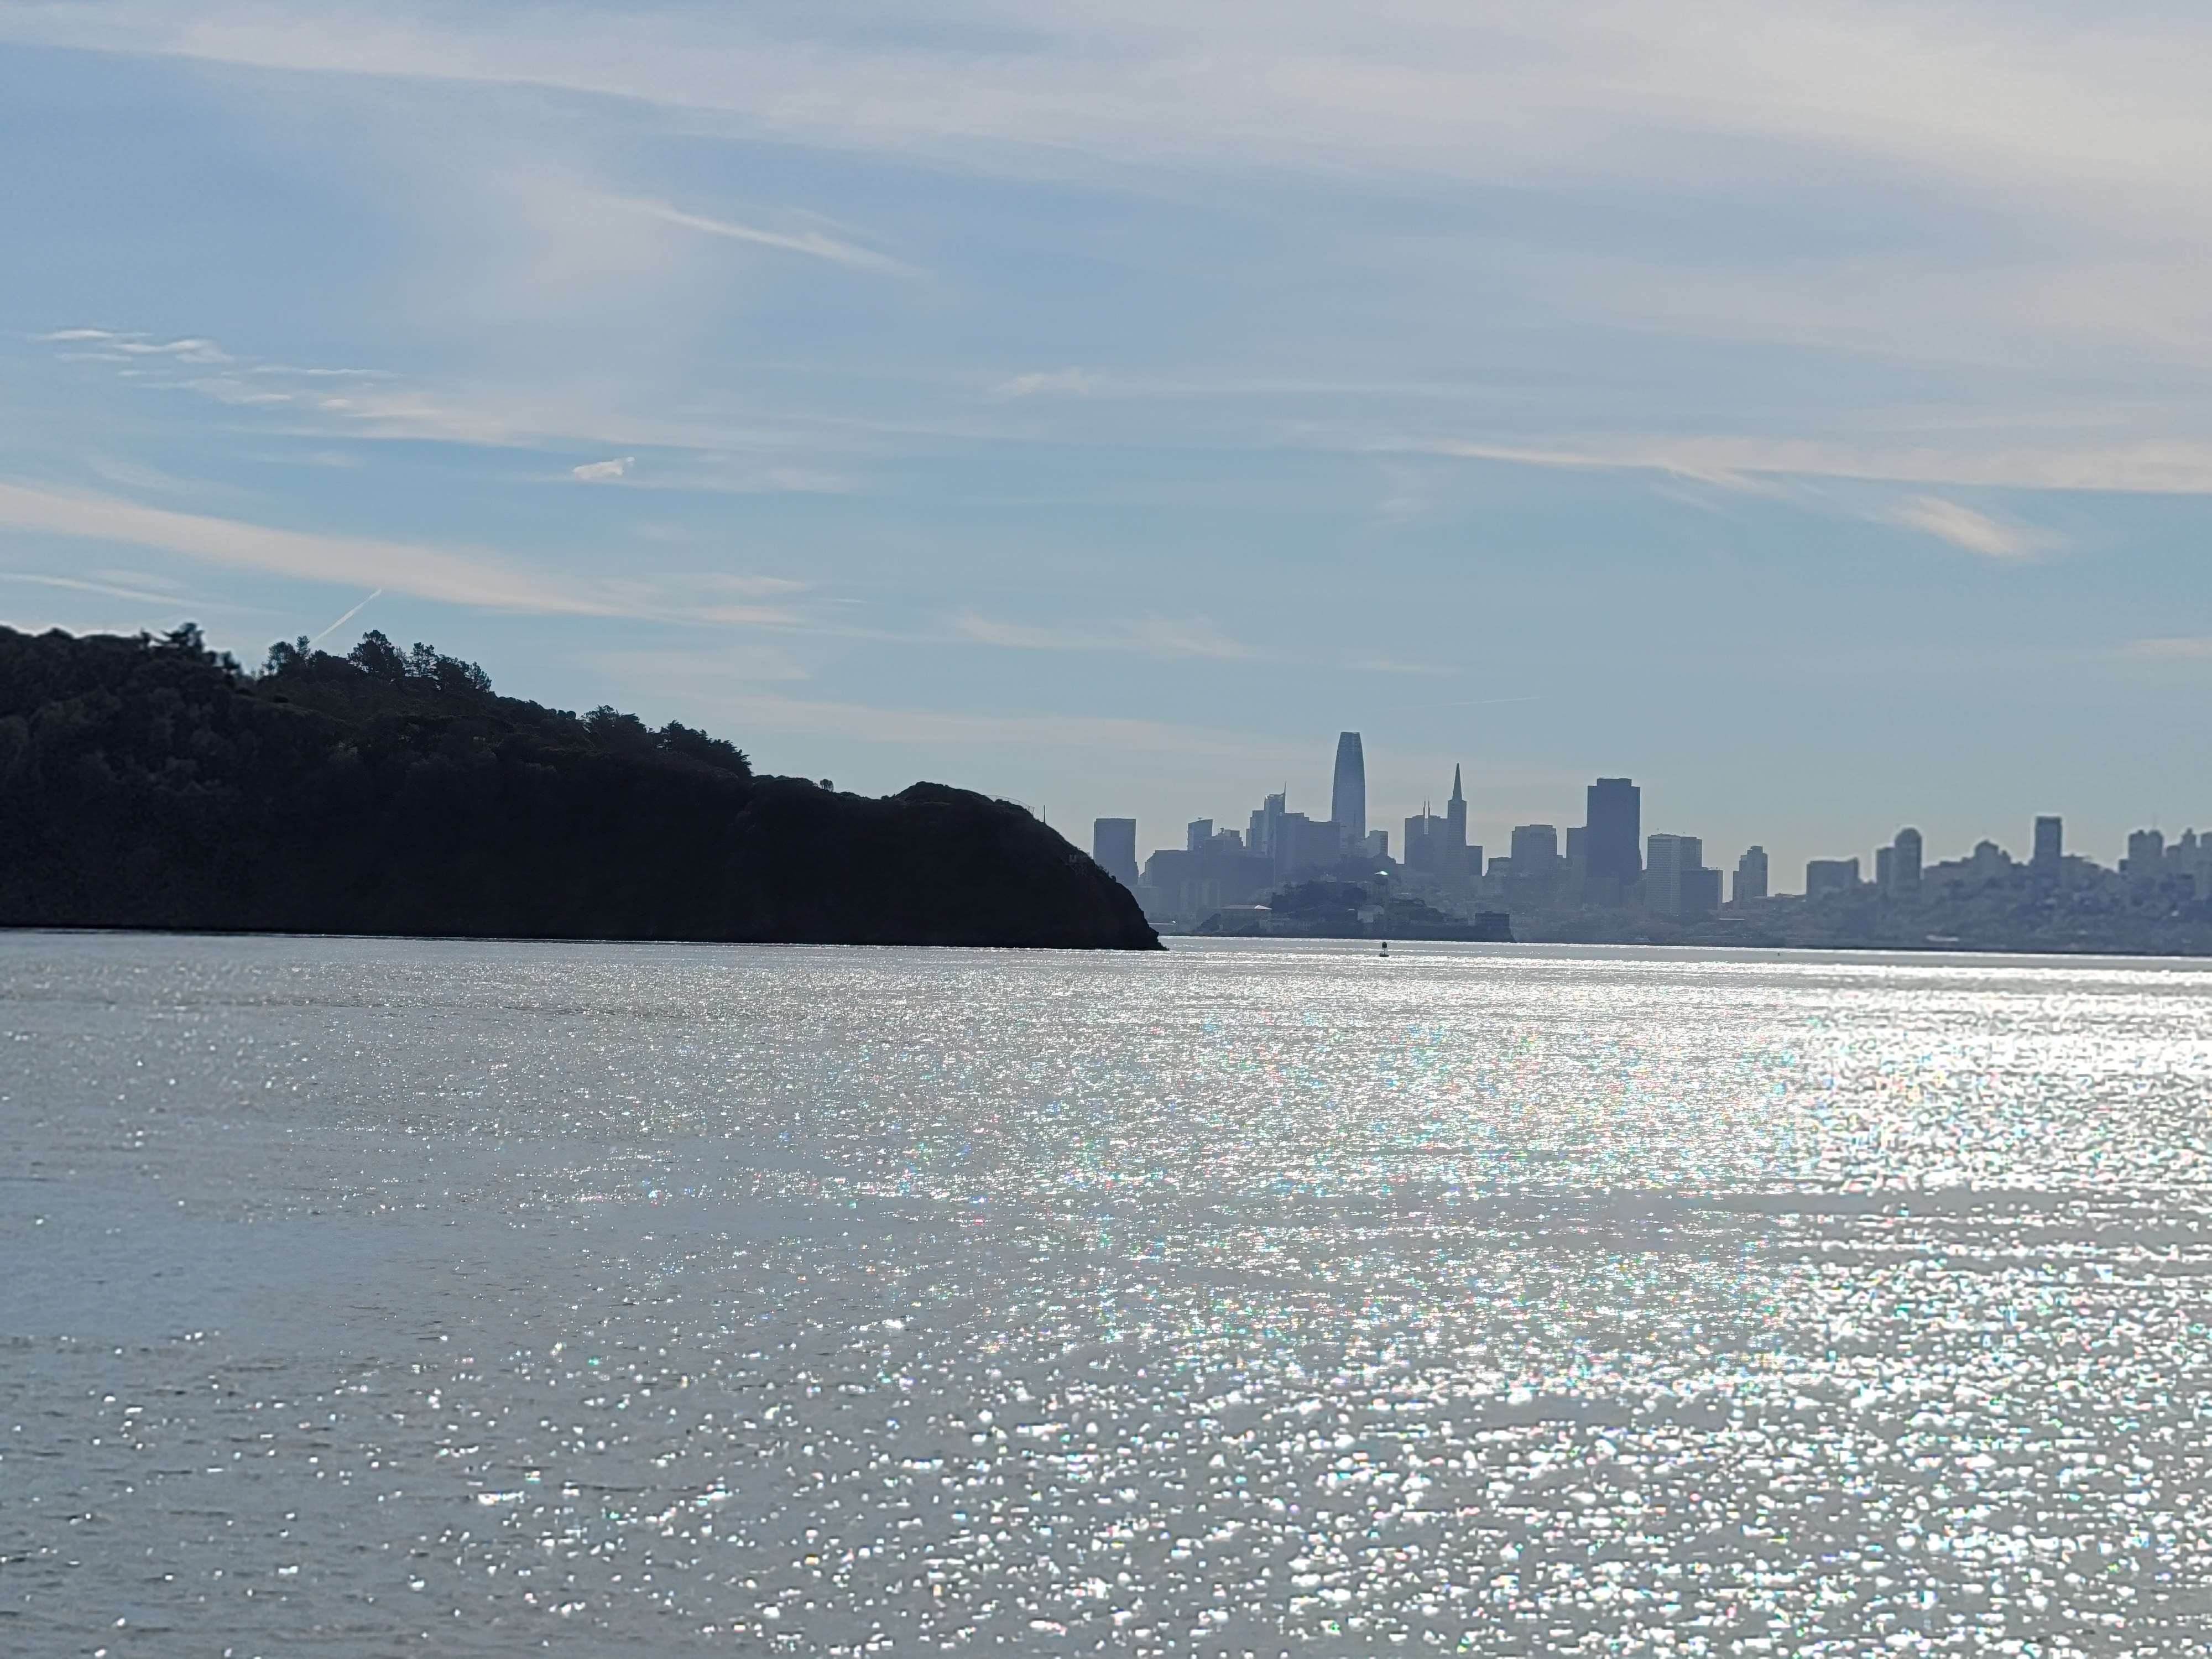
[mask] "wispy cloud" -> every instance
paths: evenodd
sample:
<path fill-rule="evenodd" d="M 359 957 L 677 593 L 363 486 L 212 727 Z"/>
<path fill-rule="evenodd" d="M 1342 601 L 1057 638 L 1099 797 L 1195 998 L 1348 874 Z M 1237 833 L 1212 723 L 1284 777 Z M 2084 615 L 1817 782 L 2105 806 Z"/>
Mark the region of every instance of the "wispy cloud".
<path fill-rule="evenodd" d="M 276 418 L 274 429 L 387 441 L 428 441 L 494 448 L 649 444 L 680 463 L 655 467 L 652 488 L 720 493 L 852 494 L 862 486 L 853 476 L 826 465 L 774 459 L 795 447 L 790 427 L 671 409 L 657 400 L 636 407 L 610 401 L 602 386 L 493 380 L 464 386 L 415 384 L 391 369 L 253 362 L 202 340 L 177 343 L 208 347 L 205 358 L 174 355 L 155 360 L 102 351 L 82 354 L 118 365 L 118 374 L 142 386 L 189 391 L 230 409 L 258 410 Z M 598 483 L 633 477 L 638 457 L 631 453 L 568 469 L 578 479 Z M 34 337 L 44 343 L 119 337 L 105 330 L 74 329 Z M 328 453 L 314 459 L 333 465 L 355 465 L 356 459 Z M 170 477 L 150 481 L 171 491 L 192 486 L 192 482 Z"/>
<path fill-rule="evenodd" d="M 757 130 L 834 147 L 972 155 L 990 148 L 1031 170 L 1093 159 L 1245 167 L 1259 164 L 1521 181 L 1607 169 L 1668 173 L 1722 138 L 1741 141 L 1734 167 L 1781 167 L 1820 150 L 1991 181 L 2119 185 L 2137 197 L 2199 179 L 2212 122 L 2199 94 L 2206 31 L 2200 20 L 2168 12 L 2161 27 L 2092 27 L 1966 0 L 1911 10 L 1645 0 L 1594 0 L 1569 15 L 1523 0 L 1482 0 L 1449 8 L 1404 0 L 1365 8 L 1355 30 L 1335 6 L 1270 7 L 1261 29 L 1248 9 L 1075 3 L 1044 13 L 1004 0 L 971 0 L 928 21 L 866 4 L 781 27 L 780 13 L 683 7 L 563 11 L 556 28 L 539 8 L 136 2 L 113 5 L 5 4 L 0 22 L 15 38 L 307 70 L 545 85 L 741 117 Z"/>
<path fill-rule="evenodd" d="M 228 362 L 230 358 L 210 341 L 196 337 L 160 342 L 143 334 L 81 327 L 58 331 L 40 337 L 44 342 L 94 349 L 73 355 L 106 356 L 122 361 L 143 358 L 167 359 L 196 365 Z"/>
<path fill-rule="evenodd" d="M 24 484 L 0 483 L 0 527 L 155 549 L 212 564 L 299 580 L 382 589 L 481 608 L 534 614 L 619 617 L 672 622 L 798 628 L 805 619 L 787 607 L 758 603 L 766 594 L 791 592 L 799 585 L 782 579 L 714 574 L 662 575 L 647 580 L 579 579 L 525 566 L 491 551 L 286 530 L 240 520 L 153 507 L 111 496 L 70 494 Z"/>
<path fill-rule="evenodd" d="M 989 396 L 1002 401 L 1048 394 L 1082 396 L 1091 393 L 1099 384 L 1098 376 L 1079 368 L 1069 368 L 1058 370 L 1026 373 L 1004 380 L 989 388 Z"/>
<path fill-rule="evenodd" d="M 0 572 L 0 580 L 58 589 L 155 605 L 167 611 L 184 608 L 217 610 L 237 608 L 213 601 L 104 581 L 92 581 L 31 572 Z"/>
<path fill-rule="evenodd" d="M 291 405 L 295 400 L 294 394 L 264 385 L 254 385 L 232 376 L 212 376 L 196 379 L 191 383 L 193 389 L 219 403 L 237 407 Z"/>
<path fill-rule="evenodd" d="M 342 379 L 349 380 L 387 380 L 397 378 L 388 370 L 341 367 L 310 367 L 277 363 L 254 364 L 247 372 L 256 374 L 314 380 Z"/>
<path fill-rule="evenodd" d="M 2057 438 L 2039 441 L 2005 435 L 1978 442 L 1964 436 L 1944 444 L 1904 446 L 1718 434 L 1682 434 L 1571 439 L 1544 443 L 1427 439 L 1348 441 L 1348 447 L 1370 452 L 1436 454 L 1544 468 L 1651 471 L 1734 488 L 1781 476 L 1983 488 L 2196 495 L 2212 494 L 2212 441 L 2179 439 L 2095 445 Z"/>
<path fill-rule="evenodd" d="M 156 549 L 217 565 L 352 586 L 379 585 L 424 598 L 501 610 L 592 615 L 619 615 L 619 607 L 552 578 L 479 551 L 444 549 L 382 539 L 294 532 L 229 519 L 166 510 L 111 496 L 66 494 L 23 484 L 0 483 L 0 524 L 14 529 Z"/>
<path fill-rule="evenodd" d="M 998 647 L 1027 650 L 1127 653 L 1161 658 L 1240 659 L 1255 656 L 1252 648 L 1231 638 L 1207 618 L 1151 616 L 1130 621 L 1083 627 L 1046 626 L 988 617 L 973 610 L 963 610 L 951 618 L 952 631 L 961 639 Z"/>
<path fill-rule="evenodd" d="M 2050 532 L 2001 520 L 1952 500 L 1933 495 L 1921 495 L 1898 505 L 1886 515 L 1902 526 L 1925 532 L 1966 551 L 1995 560 L 2021 560 L 2057 549 L 2061 539 Z"/>
<path fill-rule="evenodd" d="M 599 579 L 586 590 L 600 597 L 619 615 L 665 622 L 756 627 L 812 634 L 842 634 L 847 631 L 787 604 L 764 602 L 788 599 L 804 591 L 805 584 L 787 578 L 708 572 L 672 572 L 641 580 Z"/>
<path fill-rule="evenodd" d="M 645 8 L 537 6 L 132 0 L 99 5 L 0 0 L 0 37 L 99 51 L 171 55 L 297 72 L 542 86 L 639 100 L 748 136 L 1021 176 L 1097 179 L 1102 169 L 1151 168 L 1196 176 L 1603 191 L 1778 200 L 1808 181 L 1853 212 L 1852 191 L 1979 210 L 2018 223 L 2019 238 L 1977 236 L 1973 249 L 1888 260 L 1878 306 L 1831 259 L 1747 258 L 1741 243 L 1671 256 L 1674 291 L 1699 297 L 1697 326 L 1768 338 L 1778 293 L 1793 329 L 1812 314 L 1875 317 L 1872 347 L 2008 313 L 2013 349 L 2047 349 L 2053 331 L 2188 349 L 2199 364 L 2212 360 L 2201 203 L 2212 179 L 2212 110 L 2203 97 L 2212 21 L 2181 8 L 2148 16 L 2020 10 L 1992 0 L 1936 0 L 1911 8 L 1714 0 L 1594 0 L 1568 9 L 1522 0 L 1380 0 L 1348 29 L 1341 7 L 1300 2 L 1269 8 L 1261 28 L 1247 6 L 1180 7 L 1080 0 L 1042 12 L 1005 0 L 969 0 L 927 17 L 867 0 L 822 15 L 661 3 Z M 828 230 L 742 222 L 638 195 L 631 208 L 707 234 L 851 265 L 896 264 Z M 1628 310 L 1653 284 L 1641 274 L 1609 289 Z M 1617 272 L 1630 262 L 1609 246 L 1595 264 Z"/>
<path fill-rule="evenodd" d="M 777 231 L 684 211 L 662 200 L 640 199 L 630 204 L 650 217 L 704 234 L 798 254 L 845 265 L 889 271 L 902 269 L 900 262 L 870 249 L 817 230 Z"/>

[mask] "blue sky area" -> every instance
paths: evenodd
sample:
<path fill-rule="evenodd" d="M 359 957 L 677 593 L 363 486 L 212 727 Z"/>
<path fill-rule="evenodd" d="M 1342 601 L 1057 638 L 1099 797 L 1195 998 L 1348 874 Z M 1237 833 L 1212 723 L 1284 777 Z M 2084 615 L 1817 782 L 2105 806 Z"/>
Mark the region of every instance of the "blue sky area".
<path fill-rule="evenodd" d="M 1945 857 L 1987 834 L 2023 852 L 2033 813 L 2064 813 L 2074 846 L 2110 859 L 2132 826 L 2212 826 L 2203 715 L 2211 683 L 2212 20 L 2185 6 L 1749 3 L 931 5 L 0 4 L 0 617 L 20 628 L 163 629 L 187 617 L 252 661 L 276 638 L 373 627 L 482 661 L 501 689 L 565 708 L 609 702 L 732 737 L 763 766 L 876 793 L 928 776 L 1024 800 L 1084 842 L 1093 815 L 1135 813 L 1147 849 L 1201 815 L 1238 825 L 1267 789 L 1323 813 L 1336 732 L 1364 732 L 1373 823 L 1393 826 L 1465 764 L 1474 834 L 1498 852 L 1516 822 L 1576 823 L 1589 777 L 1626 772 L 1644 784 L 1645 828 L 1705 835 L 1711 862 L 1763 842 L 1785 887 L 1808 856 L 1863 856 L 1909 822 Z"/>

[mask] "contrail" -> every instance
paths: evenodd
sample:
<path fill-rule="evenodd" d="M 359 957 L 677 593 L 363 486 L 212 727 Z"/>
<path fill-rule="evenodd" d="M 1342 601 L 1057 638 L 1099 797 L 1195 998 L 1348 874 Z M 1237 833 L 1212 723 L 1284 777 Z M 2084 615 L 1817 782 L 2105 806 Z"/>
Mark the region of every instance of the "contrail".
<path fill-rule="evenodd" d="M 310 647 L 319 644 L 324 639 L 349 621 L 374 599 L 381 595 L 384 590 L 380 587 L 373 592 L 309 641 Z"/>

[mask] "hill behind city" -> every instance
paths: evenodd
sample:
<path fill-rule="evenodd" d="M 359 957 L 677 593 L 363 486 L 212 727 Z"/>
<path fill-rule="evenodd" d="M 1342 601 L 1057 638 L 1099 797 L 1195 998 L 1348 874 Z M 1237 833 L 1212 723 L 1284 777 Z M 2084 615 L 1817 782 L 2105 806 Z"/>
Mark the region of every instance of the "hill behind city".
<path fill-rule="evenodd" d="M 346 657 L 279 644 L 259 674 L 247 672 L 187 626 L 161 638 L 0 631 L 0 925 L 467 936 L 1148 949 L 1159 944 L 1128 890 L 1020 806 L 932 782 L 872 799 L 800 778 L 757 777 L 737 746 L 675 721 L 656 730 L 607 706 L 580 716 L 495 694 L 480 668 L 422 645 L 404 653 L 373 631 Z"/>

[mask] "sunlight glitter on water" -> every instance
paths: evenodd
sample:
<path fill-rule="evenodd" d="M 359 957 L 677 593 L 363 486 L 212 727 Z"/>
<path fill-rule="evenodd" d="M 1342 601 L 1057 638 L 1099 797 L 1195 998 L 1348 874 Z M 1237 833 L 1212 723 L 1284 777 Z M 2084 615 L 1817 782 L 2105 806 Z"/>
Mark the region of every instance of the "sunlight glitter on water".
<path fill-rule="evenodd" d="M 2205 1212 L 2212 974 L 2175 964 L 1735 957 L 1535 949 L 1196 946 L 1161 957 L 12 936 L 0 938 L 1 1187 L 0 1648 L 35 1653 L 683 1651 L 1104 1654 L 2197 1652 L 2212 1635 Z"/>

